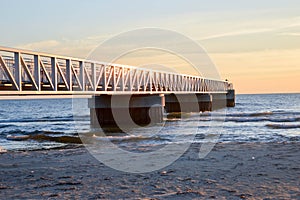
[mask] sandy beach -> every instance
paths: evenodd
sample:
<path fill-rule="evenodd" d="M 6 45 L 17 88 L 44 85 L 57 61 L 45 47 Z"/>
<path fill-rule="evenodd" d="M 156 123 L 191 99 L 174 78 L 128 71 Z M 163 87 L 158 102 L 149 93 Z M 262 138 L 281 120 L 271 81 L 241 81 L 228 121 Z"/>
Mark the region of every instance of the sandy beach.
<path fill-rule="evenodd" d="M 90 155 L 84 147 L 65 149 L 0 153 L 0 198 L 13 199 L 27 198 L 32 199 L 300 199 L 300 169 L 299 142 L 289 143 L 218 143 L 207 157 L 203 159 L 198 158 L 199 145 L 195 144 L 179 159 L 171 165 L 161 170 L 143 174 L 132 174 L 117 171 L 106 166 Z"/>

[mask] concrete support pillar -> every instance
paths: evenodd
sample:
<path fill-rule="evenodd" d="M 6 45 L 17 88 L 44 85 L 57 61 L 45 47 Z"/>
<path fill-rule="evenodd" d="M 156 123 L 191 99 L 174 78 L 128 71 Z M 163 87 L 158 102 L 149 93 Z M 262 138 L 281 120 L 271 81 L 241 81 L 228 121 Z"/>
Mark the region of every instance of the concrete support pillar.
<path fill-rule="evenodd" d="M 170 113 L 175 112 L 200 112 L 211 111 L 212 109 L 212 96 L 209 94 L 171 94 L 169 95 L 165 95 L 165 106 L 166 112 Z"/>
<path fill-rule="evenodd" d="M 98 126 L 105 127 L 120 127 L 124 126 L 129 127 L 133 127 L 137 125 L 147 125 L 155 123 L 159 123 L 163 121 L 163 113 L 164 99 L 162 95 L 102 95 L 98 96 L 93 96 L 89 101 L 88 105 L 90 109 L 91 123 L 91 127 L 97 128 Z"/>
<path fill-rule="evenodd" d="M 208 111 L 212 111 L 212 95 L 208 94 L 197 94 L 198 102 L 200 111 L 203 112 Z"/>
<path fill-rule="evenodd" d="M 228 90 L 226 95 L 227 103 L 227 107 L 235 107 L 235 90 Z"/>
<path fill-rule="evenodd" d="M 223 93 L 213 93 L 212 96 L 212 111 L 225 108 L 227 107 L 227 104 L 226 93 L 222 94 Z"/>

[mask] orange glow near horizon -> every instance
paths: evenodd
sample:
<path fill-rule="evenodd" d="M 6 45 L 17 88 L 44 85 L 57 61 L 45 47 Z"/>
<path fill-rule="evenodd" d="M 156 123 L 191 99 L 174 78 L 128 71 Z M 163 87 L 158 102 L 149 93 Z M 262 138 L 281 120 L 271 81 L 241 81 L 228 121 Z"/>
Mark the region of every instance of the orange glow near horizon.
<path fill-rule="evenodd" d="M 300 76 L 300 50 L 284 50 L 280 51 L 276 50 L 277 51 L 266 51 L 243 53 L 213 54 L 210 55 L 218 67 L 222 77 L 226 78 L 233 83 L 237 93 L 245 94 L 260 93 L 296 93 L 300 92 L 300 84 L 299 80 Z"/>

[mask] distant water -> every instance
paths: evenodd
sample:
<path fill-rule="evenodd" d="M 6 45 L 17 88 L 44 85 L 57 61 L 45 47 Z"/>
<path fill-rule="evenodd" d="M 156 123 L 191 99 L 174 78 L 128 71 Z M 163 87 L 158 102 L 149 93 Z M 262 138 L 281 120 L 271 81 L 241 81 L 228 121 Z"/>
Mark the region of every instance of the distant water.
<path fill-rule="evenodd" d="M 221 126 L 216 130 L 216 134 L 221 133 L 218 142 L 283 142 L 300 141 L 300 94 L 266 94 L 262 95 L 237 95 L 236 100 L 236 107 L 227 109 L 225 114 L 219 111 L 201 114 L 200 123 L 191 123 L 198 127 L 197 136 L 192 140 L 185 136 L 187 132 L 184 127 L 180 127 L 180 119 L 170 116 L 164 126 L 165 128 L 163 133 L 147 137 L 141 137 L 137 134 L 129 135 L 118 133 L 111 134 L 107 137 L 100 136 L 96 136 L 97 139 L 107 139 L 115 141 L 121 145 L 128 146 L 135 146 L 139 145 L 143 146 L 160 144 L 193 142 L 205 142 L 208 127 L 211 126 L 213 121 L 224 121 Z M 84 106 L 75 123 L 73 119 L 72 99 L 42 99 L 40 100 L 0 100 L 0 146 L 9 150 L 24 150 L 47 149 L 51 148 L 64 147 L 71 144 L 76 144 L 80 142 L 77 132 L 89 134 L 91 132 L 89 124 L 89 111 L 86 100 L 82 100 Z M 189 115 L 189 121 L 196 120 L 198 115 L 194 113 Z M 179 137 L 174 139 L 174 130 Z M 150 127 L 150 129 L 156 130 L 158 127 Z"/>

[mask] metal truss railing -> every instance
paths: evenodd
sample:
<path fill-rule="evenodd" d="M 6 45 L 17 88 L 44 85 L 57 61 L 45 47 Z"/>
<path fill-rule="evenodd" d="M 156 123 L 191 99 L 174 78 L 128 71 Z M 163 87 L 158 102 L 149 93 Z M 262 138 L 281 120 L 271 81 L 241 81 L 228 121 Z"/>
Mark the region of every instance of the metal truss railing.
<path fill-rule="evenodd" d="M 117 94 L 136 93 L 223 93 L 232 88 L 232 84 L 225 81 L 209 79 L 203 77 L 139 68 L 131 66 L 87 60 L 22 50 L 3 47 L 0 47 L 0 94 L 102 94 L 117 93 Z"/>

